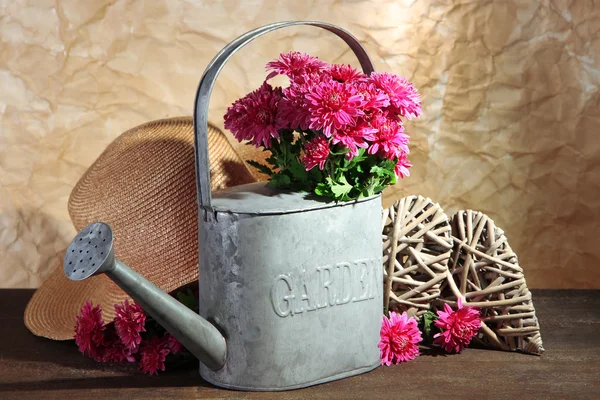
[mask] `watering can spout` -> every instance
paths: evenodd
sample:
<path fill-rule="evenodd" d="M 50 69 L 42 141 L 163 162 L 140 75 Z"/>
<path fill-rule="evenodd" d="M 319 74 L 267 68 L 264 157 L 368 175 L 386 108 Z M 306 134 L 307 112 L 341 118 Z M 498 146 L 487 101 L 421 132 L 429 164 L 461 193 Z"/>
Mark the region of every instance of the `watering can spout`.
<path fill-rule="evenodd" d="M 67 250 L 64 261 L 64 272 L 70 280 L 82 280 L 92 276 L 104 273 L 129 295 L 150 315 L 185 347 L 210 369 L 219 370 L 224 366 L 227 352 L 225 339 L 218 329 L 209 322 L 162 290 L 114 257 L 112 231 L 107 224 L 99 222 L 90 225 L 77 234 Z"/>

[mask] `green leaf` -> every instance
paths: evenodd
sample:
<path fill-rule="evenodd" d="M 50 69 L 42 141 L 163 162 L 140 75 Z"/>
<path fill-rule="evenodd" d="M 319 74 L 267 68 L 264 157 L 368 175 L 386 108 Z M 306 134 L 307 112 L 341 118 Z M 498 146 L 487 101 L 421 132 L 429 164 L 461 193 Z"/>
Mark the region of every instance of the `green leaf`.
<path fill-rule="evenodd" d="M 288 169 L 294 178 L 295 179 L 304 186 L 308 184 L 309 178 L 309 174 L 304 165 L 299 162 L 296 158 L 292 158 L 290 162 Z"/>
<path fill-rule="evenodd" d="M 330 155 L 335 156 L 345 156 L 346 154 L 349 150 L 348 148 L 343 148 L 342 150 L 338 151 L 330 151 Z"/>
<path fill-rule="evenodd" d="M 332 193 L 329 185 L 325 183 L 321 182 L 319 183 L 318 183 L 314 190 L 315 194 L 319 196 L 326 197 L 333 197 L 333 193 Z"/>
<path fill-rule="evenodd" d="M 387 177 L 391 178 L 395 178 L 394 170 L 390 170 L 386 168 L 375 165 L 371 168 L 370 172 L 381 178 Z"/>
<path fill-rule="evenodd" d="M 329 176 L 327 179 L 330 184 L 332 193 L 333 193 L 336 199 L 344 200 L 348 197 L 348 193 L 354 188 L 348 182 L 345 176 L 341 175 L 337 182 L 333 181 Z"/>
<path fill-rule="evenodd" d="M 368 154 L 366 154 L 366 149 L 362 148 L 358 148 L 358 153 L 351 161 L 357 164 L 363 161 L 368 158 Z"/>
<path fill-rule="evenodd" d="M 182 291 L 177 292 L 177 297 L 180 302 L 188 308 L 193 310 L 198 308 L 198 300 L 194 295 L 194 294 L 192 290 L 188 288 L 186 294 Z"/>
<path fill-rule="evenodd" d="M 269 163 L 271 166 L 276 167 L 278 166 L 278 163 L 277 158 L 273 152 L 269 157 L 264 160 Z"/>
<path fill-rule="evenodd" d="M 431 311 L 428 311 L 422 315 L 422 322 L 421 320 L 422 327 L 423 337 L 425 344 L 431 344 L 433 341 L 434 332 L 433 331 L 435 327 L 434 322 L 437 318 L 436 314 Z"/>
<path fill-rule="evenodd" d="M 365 188 L 361 190 L 361 197 L 365 197 L 363 198 L 369 197 L 375 195 L 374 186 L 372 185 L 370 185 Z"/>
<path fill-rule="evenodd" d="M 309 172 L 311 179 L 315 182 L 321 182 L 323 178 L 323 172 L 317 167 L 313 167 Z"/>
<path fill-rule="evenodd" d="M 274 174 L 273 170 L 271 168 L 264 164 L 257 162 L 253 160 L 247 160 L 248 164 L 254 167 L 262 173 L 270 176 Z"/>
<path fill-rule="evenodd" d="M 289 176 L 285 174 L 281 173 L 278 173 L 271 176 L 271 180 L 267 183 L 267 186 L 271 187 L 280 188 L 287 188 L 291 185 L 291 180 Z"/>

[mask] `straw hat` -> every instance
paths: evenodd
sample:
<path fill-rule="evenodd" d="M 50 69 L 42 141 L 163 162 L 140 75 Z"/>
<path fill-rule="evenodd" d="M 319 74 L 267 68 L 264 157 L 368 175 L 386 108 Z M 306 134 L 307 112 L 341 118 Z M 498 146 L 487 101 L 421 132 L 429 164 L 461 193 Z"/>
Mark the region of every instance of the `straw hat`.
<path fill-rule="evenodd" d="M 107 148 L 86 172 L 73 189 L 68 202 L 68 210 L 74 225 L 78 231 L 92 222 L 103 221 L 111 225 L 115 236 L 114 247 L 116 256 L 165 291 L 170 292 L 198 279 L 197 213 L 193 127 L 192 117 L 181 117 L 150 122 L 134 128 L 122 134 Z M 106 323 L 114 318 L 114 304 L 122 302 L 129 297 L 103 274 L 77 283 L 69 280 L 63 274 L 61 251 L 55 262 L 55 270 L 34 294 L 25 311 L 24 321 L 29 330 L 36 335 L 57 340 L 73 339 L 76 318 L 83 304 L 88 300 L 101 305 Z M 208 135 L 212 190 L 256 181 L 227 140 L 223 133 L 210 125 Z"/>

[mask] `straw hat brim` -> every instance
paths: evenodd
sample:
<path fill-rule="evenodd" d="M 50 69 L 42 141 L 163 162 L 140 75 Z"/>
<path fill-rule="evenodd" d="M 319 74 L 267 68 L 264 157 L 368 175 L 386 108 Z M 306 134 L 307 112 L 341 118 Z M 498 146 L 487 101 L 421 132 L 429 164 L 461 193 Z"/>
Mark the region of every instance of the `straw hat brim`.
<path fill-rule="evenodd" d="M 70 281 L 63 272 L 62 263 L 63 255 L 61 251 L 57 256 L 53 264 L 54 271 L 50 275 L 38 289 L 28 304 L 24 316 L 24 322 L 28 329 L 36 335 L 55 340 L 63 340 L 74 339 L 76 317 L 80 312 L 82 305 L 87 301 L 91 301 L 94 305 L 99 304 L 103 306 L 102 316 L 105 323 L 114 320 L 114 309 L 111 304 L 121 303 L 129 297 L 121 290 L 103 275 L 95 276 L 83 281 Z"/>
<path fill-rule="evenodd" d="M 93 222 L 102 221 L 111 225 L 114 235 L 114 249 L 117 257 L 166 292 L 171 292 L 198 279 L 198 230 L 195 172 L 193 122 L 189 116 L 155 121 L 136 127 L 120 135 L 100 156 L 86 172 L 74 188 L 69 199 L 68 209 L 74 226 L 78 231 Z M 83 281 L 73 282 L 64 276 L 62 264 L 64 252 L 57 254 L 53 272 L 34 294 L 25 311 L 24 321 L 29 330 L 36 335 L 56 340 L 73 339 L 76 317 L 86 301 L 101 305 L 105 322 L 114 319 L 114 304 L 122 302 L 129 297 L 105 275 L 95 276 Z M 256 181 L 220 130 L 210 125 L 208 134 L 211 171 L 211 189 L 215 190 Z"/>

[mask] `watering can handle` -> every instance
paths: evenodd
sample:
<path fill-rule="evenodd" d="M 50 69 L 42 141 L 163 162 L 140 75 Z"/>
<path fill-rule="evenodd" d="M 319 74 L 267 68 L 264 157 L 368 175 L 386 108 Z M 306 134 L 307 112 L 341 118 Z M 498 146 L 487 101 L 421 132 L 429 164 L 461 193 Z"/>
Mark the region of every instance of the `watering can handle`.
<path fill-rule="evenodd" d="M 322 22 L 310 21 L 290 21 L 275 23 L 260 27 L 244 34 L 231 42 L 220 51 L 208 65 L 200 81 L 196 96 L 194 114 L 195 148 L 196 173 L 198 197 L 203 213 L 204 220 L 213 213 L 210 183 L 210 174 L 208 154 L 208 141 L 207 137 L 209 100 L 212 89 L 218 75 L 224 65 L 234 53 L 251 41 L 265 34 L 278 29 L 298 25 L 309 25 L 319 27 L 334 33 L 346 42 L 356 55 L 365 74 L 369 74 L 374 71 L 373 65 L 366 51 L 355 37 L 345 30 L 337 26 Z"/>

